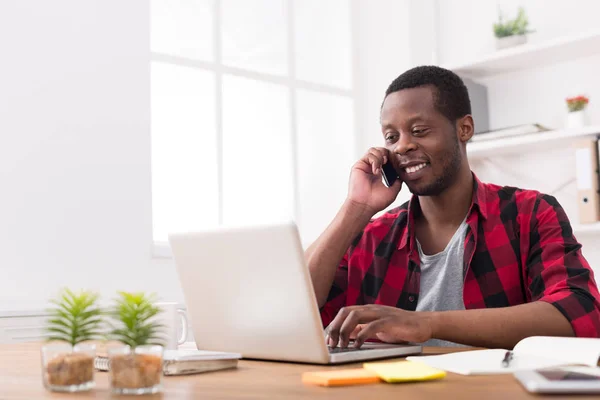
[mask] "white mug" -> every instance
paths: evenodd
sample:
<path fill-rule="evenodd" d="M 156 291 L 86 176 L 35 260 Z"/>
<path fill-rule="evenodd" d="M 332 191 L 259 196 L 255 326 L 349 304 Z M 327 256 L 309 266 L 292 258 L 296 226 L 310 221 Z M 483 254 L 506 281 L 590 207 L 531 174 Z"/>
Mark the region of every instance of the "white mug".
<path fill-rule="evenodd" d="M 188 333 L 188 319 L 185 311 L 179 307 L 178 303 L 174 302 L 162 302 L 154 304 L 163 310 L 156 316 L 157 320 L 162 326 L 164 345 L 165 350 L 175 350 L 186 341 Z"/>

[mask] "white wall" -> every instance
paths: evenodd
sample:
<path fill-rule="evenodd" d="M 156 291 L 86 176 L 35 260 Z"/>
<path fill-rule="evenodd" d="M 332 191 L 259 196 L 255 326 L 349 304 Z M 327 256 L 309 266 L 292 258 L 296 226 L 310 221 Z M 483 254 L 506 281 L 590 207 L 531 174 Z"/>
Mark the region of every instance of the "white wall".
<path fill-rule="evenodd" d="M 531 28 L 536 31 L 528 36 L 529 43 L 539 43 L 550 39 L 597 30 L 597 16 L 600 12 L 600 3 L 593 0 L 580 0 L 548 2 L 542 0 L 482 2 L 475 0 L 438 1 L 439 7 L 438 53 L 440 65 L 466 62 L 496 51 L 492 26 L 497 19 L 497 4 L 509 17 L 514 18 L 518 5 L 524 5 L 530 20 Z M 532 65 L 530 69 L 481 80 L 488 87 L 491 114 L 490 119 L 491 129 L 516 124 L 539 122 L 558 129 L 563 126 L 566 114 L 565 97 L 586 93 L 592 98 L 588 108 L 592 123 L 600 123 L 600 101 L 593 99 L 600 99 L 600 82 L 597 78 L 600 55 L 553 65 L 543 66 Z"/>
<path fill-rule="evenodd" d="M 149 2 L 145 0 L 54 0 L 0 1 L 0 47 L 3 51 L 0 66 L 0 130 L 3 139 L 0 148 L 0 186 L 4 190 L 0 200 L 0 239 L 4 252 L 0 266 L 4 279 L 0 280 L 0 310 L 40 309 L 63 286 L 98 290 L 108 300 L 119 289 L 156 291 L 165 300 L 184 301 L 172 260 L 151 258 L 150 102 L 149 93 Z M 385 0 L 374 2 L 353 0 L 355 71 L 354 82 L 361 98 L 356 107 L 356 120 L 361 134 L 356 138 L 357 158 L 369 147 L 382 145 L 379 123 L 379 107 L 388 84 L 409 65 L 409 1 Z"/>
<path fill-rule="evenodd" d="M 469 0 L 436 0 L 439 7 L 438 49 L 440 62 L 445 63 L 470 59 L 494 51 L 493 23 L 497 21 L 499 7 L 507 18 L 515 18 L 518 6 L 523 6 L 528 14 L 531 29 L 536 31 L 530 35 L 529 40 L 533 42 L 596 29 L 600 10 L 600 4 L 595 0 L 548 1 L 544 0 L 501 0 L 491 1 Z"/>
<path fill-rule="evenodd" d="M 516 14 L 517 6 L 524 5 L 535 33 L 529 35 L 529 42 L 534 43 L 564 36 L 596 30 L 600 6 L 599 2 L 592 0 L 555 1 L 533 0 L 522 1 L 504 0 L 494 2 L 471 0 L 439 0 L 438 57 L 441 65 L 448 64 L 464 63 L 495 51 L 492 25 L 497 19 L 498 4 L 512 19 Z M 488 87 L 491 129 L 513 125 L 538 122 L 552 128 L 563 128 L 566 116 L 565 97 L 583 93 L 591 97 L 588 111 L 591 124 L 600 124 L 600 81 L 597 76 L 600 69 L 600 55 L 593 55 L 584 58 L 547 66 L 532 65 L 529 69 L 495 76 L 480 81 Z M 561 203 L 574 224 L 578 224 L 578 212 L 576 199 L 574 151 L 569 148 L 558 148 L 548 153 L 520 154 L 509 157 L 492 157 L 481 162 L 472 162 L 472 167 L 481 179 L 491 182 L 535 189 L 555 195 Z M 594 268 L 600 273 L 600 251 L 594 244 L 597 238 L 594 234 L 582 234 L 577 236 L 584 245 L 583 252 Z"/>
<path fill-rule="evenodd" d="M 149 8 L 147 0 L 20 0 L 0 2 L 0 188 L 0 243 L 2 248 L 0 290 L 0 309 L 40 308 L 61 286 L 82 287 L 98 290 L 106 297 L 111 297 L 117 289 L 158 291 L 162 298 L 180 300 L 180 290 L 171 266 L 150 262 L 151 238 L 149 76 Z"/>
<path fill-rule="evenodd" d="M 3 252 L 0 264 L 0 309 L 41 308 L 60 286 L 83 287 L 99 290 L 107 298 L 117 289 L 157 291 L 164 300 L 183 301 L 172 260 L 151 259 L 151 238 L 149 55 L 149 2 L 145 0 L 53 0 L 22 0 L 0 3 L 0 189 L 0 240 Z M 356 139 L 357 158 L 369 147 L 383 144 L 379 123 L 379 108 L 387 85 L 399 74 L 415 64 L 434 62 L 453 62 L 492 51 L 491 23 L 495 18 L 495 3 L 460 0 L 439 1 L 439 25 L 434 30 L 433 1 L 397 0 L 353 0 L 355 31 L 354 81 L 359 95 L 355 116 L 360 133 Z M 600 99 L 600 88 L 594 72 L 600 70 L 598 58 L 488 79 L 493 127 L 535 119 L 547 124 L 560 124 L 564 116 L 563 99 L 570 87 L 589 90 L 593 123 L 600 123 L 599 108 L 594 99 Z M 574 167 L 560 168 L 555 161 L 564 158 L 573 167 L 572 152 L 559 150 L 551 155 L 489 160 L 473 168 L 485 180 L 551 191 L 559 184 L 574 177 Z M 529 0 L 527 8 L 540 39 L 591 27 L 600 7 L 593 1 L 569 1 L 568 5 Z M 555 193 L 571 215 L 577 212 L 572 184 Z M 584 239 L 584 252 L 594 265 L 600 265 L 600 253 L 592 248 L 594 237 Z M 405 201 L 411 194 L 404 189 L 395 205 Z"/>
<path fill-rule="evenodd" d="M 370 147 L 380 147 L 384 145 L 383 137 L 380 124 L 380 109 L 387 87 L 396 77 L 411 66 L 411 58 L 410 35 L 411 27 L 410 22 L 411 4 L 410 0 L 380 0 L 376 1 L 354 0 L 354 10 L 357 30 L 355 40 L 355 63 L 356 71 L 355 83 L 358 93 L 357 116 L 359 135 L 357 142 L 357 159 L 363 155 Z M 410 196 L 409 191 L 403 188 L 398 198 L 390 208 L 404 203 Z"/>
<path fill-rule="evenodd" d="M 518 6 L 524 5 L 535 33 L 529 35 L 529 42 L 540 42 L 565 35 L 582 33 L 597 29 L 597 17 L 600 13 L 600 3 L 593 0 L 576 0 L 564 2 L 502 0 L 493 2 L 474 0 L 405 0 L 407 1 L 359 2 L 362 26 L 359 40 L 360 90 L 361 102 L 358 115 L 362 120 L 363 133 L 358 142 L 359 153 L 371 146 L 380 146 L 382 142 L 378 123 L 379 107 L 386 87 L 396 76 L 412 66 L 423 64 L 445 65 L 466 62 L 496 51 L 492 26 L 497 17 L 497 5 L 510 17 L 514 17 Z M 566 117 L 564 98 L 581 93 L 589 95 L 591 99 L 588 109 L 591 124 L 600 124 L 600 81 L 596 78 L 600 67 L 600 54 L 551 66 L 532 66 L 528 70 L 496 76 L 482 81 L 488 88 L 491 129 L 523 123 L 539 122 L 551 128 L 562 128 Z M 510 157 L 494 157 L 471 163 L 473 169 L 483 181 L 539 190 L 556 196 L 563 206 L 574 224 L 578 223 L 575 181 L 576 171 L 572 148 L 560 148 L 543 154 L 520 154 Z M 600 274 L 600 251 L 593 246 L 597 238 L 594 234 L 579 234 L 578 238 L 584 245 L 584 255 Z M 411 194 L 404 188 L 394 205 L 403 203 Z"/>

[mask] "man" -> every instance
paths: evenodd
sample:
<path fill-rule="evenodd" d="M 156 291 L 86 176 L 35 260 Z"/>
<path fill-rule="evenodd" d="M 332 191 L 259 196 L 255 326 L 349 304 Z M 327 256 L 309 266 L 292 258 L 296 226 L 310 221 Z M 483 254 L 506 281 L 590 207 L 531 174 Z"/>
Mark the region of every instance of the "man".
<path fill-rule="evenodd" d="M 306 253 L 315 292 L 324 325 L 328 325 L 329 345 L 347 347 L 351 338 L 355 338 L 354 346 L 359 347 L 368 339 L 395 342 L 409 341 L 437 345 L 460 344 L 487 347 L 512 348 L 519 340 L 533 335 L 598 337 L 600 330 L 600 296 L 590 267 L 581 252 L 565 213 L 554 197 L 534 191 L 482 183 L 470 171 L 465 145 L 475 132 L 467 89 L 457 75 L 440 67 L 422 66 L 403 73 L 388 87 L 381 109 L 381 124 L 385 147 L 371 149 L 352 167 L 347 199 L 333 221 Z M 402 185 L 402 180 L 414 196 L 409 202 L 373 220 L 373 215 L 387 207 L 396 199 Z M 389 188 L 382 183 L 382 167 L 387 161 L 393 164 L 400 178 Z"/>

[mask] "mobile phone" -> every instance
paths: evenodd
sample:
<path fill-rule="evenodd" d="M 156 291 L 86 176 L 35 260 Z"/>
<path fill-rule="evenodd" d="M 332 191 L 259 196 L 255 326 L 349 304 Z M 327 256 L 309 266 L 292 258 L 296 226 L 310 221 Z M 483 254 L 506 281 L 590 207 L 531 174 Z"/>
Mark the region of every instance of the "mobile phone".
<path fill-rule="evenodd" d="M 514 375 L 527 391 L 534 393 L 600 393 L 600 373 L 598 368 L 578 366 L 571 366 L 567 367 L 550 368 L 546 369 L 517 371 Z"/>
<path fill-rule="evenodd" d="M 383 180 L 385 184 L 387 187 L 391 187 L 399 177 L 398 173 L 389 160 L 388 161 L 388 162 L 383 165 L 382 168 L 382 174 Z"/>

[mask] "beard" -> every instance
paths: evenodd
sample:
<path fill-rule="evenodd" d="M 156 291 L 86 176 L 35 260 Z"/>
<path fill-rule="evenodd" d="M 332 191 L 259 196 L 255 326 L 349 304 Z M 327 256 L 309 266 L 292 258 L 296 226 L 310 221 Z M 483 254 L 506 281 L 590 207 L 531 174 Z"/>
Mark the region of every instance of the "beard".
<path fill-rule="evenodd" d="M 455 182 L 459 174 L 462 158 L 459 141 L 455 136 L 452 151 L 447 154 L 448 155 L 441 160 L 443 174 L 441 176 L 435 177 L 434 181 L 418 187 L 410 187 L 413 185 L 407 184 L 409 190 L 414 194 L 418 196 L 437 196 L 443 192 Z"/>

